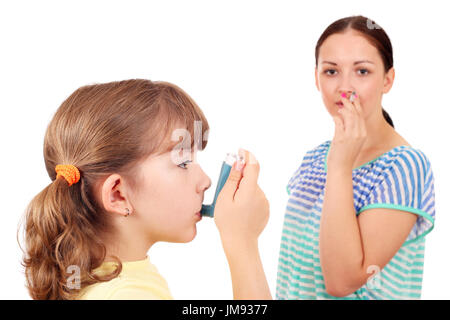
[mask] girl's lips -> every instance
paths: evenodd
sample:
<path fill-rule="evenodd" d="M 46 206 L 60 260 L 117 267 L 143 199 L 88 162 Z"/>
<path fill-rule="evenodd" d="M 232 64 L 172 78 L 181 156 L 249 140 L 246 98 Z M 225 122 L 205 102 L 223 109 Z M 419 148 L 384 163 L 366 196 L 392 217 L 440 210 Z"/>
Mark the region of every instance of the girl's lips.
<path fill-rule="evenodd" d="M 335 103 L 339 106 L 342 106 L 343 108 L 343 103 L 341 102 L 337 102 Z"/>

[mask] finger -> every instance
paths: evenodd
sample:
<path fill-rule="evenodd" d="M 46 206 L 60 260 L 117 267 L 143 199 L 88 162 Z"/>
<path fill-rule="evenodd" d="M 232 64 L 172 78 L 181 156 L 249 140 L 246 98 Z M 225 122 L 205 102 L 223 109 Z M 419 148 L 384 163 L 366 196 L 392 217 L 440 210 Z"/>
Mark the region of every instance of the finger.
<path fill-rule="evenodd" d="M 243 149 L 239 149 L 239 154 L 244 156 L 245 160 L 245 165 L 243 171 L 243 175 L 242 179 L 240 183 L 240 188 L 244 194 L 248 194 L 254 191 L 256 187 L 260 169 L 259 163 L 256 159 L 254 155 L 248 151 Z"/>
<path fill-rule="evenodd" d="M 343 108 L 340 109 L 346 109 L 350 112 L 356 112 L 355 108 L 352 102 L 350 102 L 349 98 L 340 96 L 341 101 L 343 104 Z"/>
<path fill-rule="evenodd" d="M 355 91 L 353 102 L 353 106 L 354 104 L 355 109 L 359 115 L 362 115 L 362 109 L 359 96 Z"/>
<path fill-rule="evenodd" d="M 229 175 L 221 191 L 220 190 L 220 194 L 228 199 L 231 198 L 233 199 L 236 192 L 239 187 L 240 183 L 241 180 L 243 176 L 242 171 L 237 169 L 236 167 L 237 163 L 235 162 L 233 165 Z"/>
<path fill-rule="evenodd" d="M 352 102 L 347 98 L 345 96 L 345 98 L 341 96 L 341 100 L 344 106 L 344 107 L 340 109 L 344 119 L 346 131 L 347 129 L 351 129 L 352 130 L 359 126 L 358 124 L 360 116 Z"/>
<path fill-rule="evenodd" d="M 363 115 L 363 111 L 362 108 L 359 95 L 354 92 L 353 99 L 353 104 L 355 108 L 356 112 L 358 116 L 358 131 L 360 136 L 364 136 L 366 135 L 365 122 Z"/>

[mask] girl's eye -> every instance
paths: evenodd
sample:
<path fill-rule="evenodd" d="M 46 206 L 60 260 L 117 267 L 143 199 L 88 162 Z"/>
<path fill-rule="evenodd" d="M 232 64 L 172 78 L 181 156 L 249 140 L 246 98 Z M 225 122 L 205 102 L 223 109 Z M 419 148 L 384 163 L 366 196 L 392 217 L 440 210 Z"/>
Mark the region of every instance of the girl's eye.
<path fill-rule="evenodd" d="M 330 71 L 336 72 L 335 71 L 334 69 L 333 69 L 328 69 L 323 72 L 328 75 L 332 75 L 335 73 L 331 74 L 327 73 Z"/>
<path fill-rule="evenodd" d="M 186 164 L 193 162 L 190 160 L 188 160 L 178 165 L 178 167 L 182 168 L 183 169 L 187 169 L 186 165 L 188 165 Z"/>

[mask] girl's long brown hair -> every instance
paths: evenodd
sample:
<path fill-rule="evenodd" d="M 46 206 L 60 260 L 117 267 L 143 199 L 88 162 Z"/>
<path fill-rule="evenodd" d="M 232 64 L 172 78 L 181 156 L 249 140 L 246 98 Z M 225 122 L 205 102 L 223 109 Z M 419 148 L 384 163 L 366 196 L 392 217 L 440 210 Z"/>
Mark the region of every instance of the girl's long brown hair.
<path fill-rule="evenodd" d="M 160 154 L 167 151 L 178 142 L 171 141 L 171 133 L 181 122 L 194 138 L 194 121 L 202 121 L 202 137 L 209 128 L 207 120 L 195 102 L 182 90 L 173 84 L 139 79 L 88 85 L 79 88 L 68 97 L 57 110 L 46 131 L 43 150 L 46 169 L 52 182 L 33 198 L 25 210 L 24 227 L 25 249 L 22 264 L 25 268 L 26 285 L 32 299 L 76 299 L 80 291 L 70 281 L 75 266 L 79 271 L 79 289 L 98 282 L 111 280 L 119 275 L 123 266 L 117 256 L 117 269 L 110 274 L 102 276 L 94 274 L 93 270 L 101 265 L 107 255 L 100 234 L 114 232 L 102 205 L 93 197 L 93 187 L 97 181 L 113 173 L 120 173 L 134 189 L 139 187 L 139 180 L 136 174 L 137 163 L 152 154 Z M 70 187 L 63 177 L 56 179 L 55 167 L 58 163 L 76 165 L 82 175 L 80 181 Z M 207 142 L 206 138 L 202 140 L 200 149 L 205 149 Z"/>
<path fill-rule="evenodd" d="M 340 19 L 329 25 L 322 34 L 317 42 L 315 50 L 315 63 L 317 69 L 320 48 L 324 41 L 330 36 L 337 33 L 343 33 L 350 29 L 357 31 L 369 41 L 378 51 L 383 62 L 385 74 L 393 67 L 393 50 L 391 42 L 387 34 L 378 24 L 366 17 L 360 15 L 358 16 L 352 16 Z M 385 120 L 393 127 L 394 127 L 393 121 L 387 112 L 382 107 L 382 113 Z"/>

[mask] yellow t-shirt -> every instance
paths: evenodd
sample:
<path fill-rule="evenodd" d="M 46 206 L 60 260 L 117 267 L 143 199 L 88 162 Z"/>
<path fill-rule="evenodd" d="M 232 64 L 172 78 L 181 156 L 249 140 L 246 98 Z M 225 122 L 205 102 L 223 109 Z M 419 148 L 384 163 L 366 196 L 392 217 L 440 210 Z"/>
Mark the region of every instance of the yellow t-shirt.
<path fill-rule="evenodd" d="M 155 266 L 150 261 L 148 256 L 143 260 L 126 262 L 122 262 L 122 270 L 118 277 L 106 282 L 101 282 L 94 284 L 82 289 L 78 299 L 85 300 L 99 300 L 110 299 L 114 300 L 145 299 L 173 299 L 166 281 L 159 273 Z M 111 273 L 114 270 L 117 263 L 113 262 L 105 262 L 99 267 L 93 271 L 97 274 Z"/>

